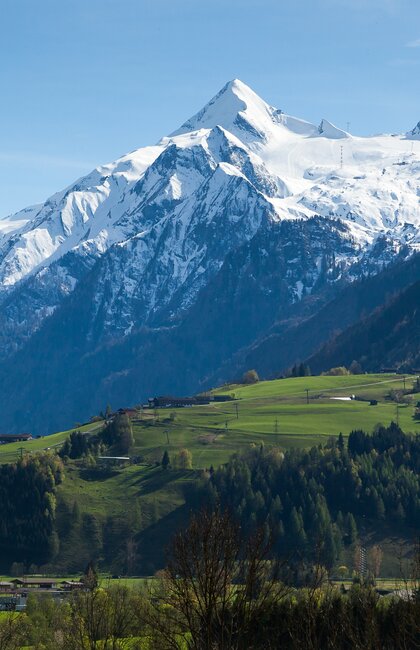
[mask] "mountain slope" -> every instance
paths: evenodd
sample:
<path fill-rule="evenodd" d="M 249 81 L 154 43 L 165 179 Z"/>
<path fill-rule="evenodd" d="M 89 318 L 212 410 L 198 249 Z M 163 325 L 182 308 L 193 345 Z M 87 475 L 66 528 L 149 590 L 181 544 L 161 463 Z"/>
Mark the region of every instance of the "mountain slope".
<path fill-rule="evenodd" d="M 335 296 L 324 294 L 325 300 L 316 306 L 273 323 L 270 327 L 249 346 L 242 349 L 232 358 L 226 360 L 225 364 L 219 369 L 214 379 L 216 383 L 218 378 L 225 376 L 240 376 L 247 368 L 256 368 L 263 377 L 276 377 L 297 362 L 300 362 L 311 356 L 326 342 L 353 325 L 366 318 L 412 284 L 420 280 L 420 255 L 416 254 L 406 261 L 402 256 L 375 275 L 368 275 L 359 280 L 342 287 Z"/>
<path fill-rule="evenodd" d="M 187 392 L 205 386 L 216 373 L 222 378 L 226 361 L 267 334 L 276 322 L 311 317 L 348 284 L 399 260 L 407 259 L 420 248 L 420 162 L 416 130 L 400 136 L 354 137 L 323 119 L 319 127 L 291 116 L 267 104 L 241 81 L 230 82 L 197 114 L 156 145 L 140 149 L 94 171 L 44 202 L 0 222 L 0 386 L 5 403 L 4 420 L 9 428 L 29 427 L 40 432 L 69 424 L 78 413 L 88 416 L 108 399 L 124 394 L 135 401 L 171 386 Z M 294 342 L 289 338 L 290 355 L 301 356 Z"/>
<path fill-rule="evenodd" d="M 379 370 L 383 367 L 394 368 L 407 372 L 420 367 L 420 280 L 411 285 L 392 300 L 380 308 L 368 318 L 361 321 L 334 338 L 325 345 L 307 361 L 316 373 L 338 365 L 349 365 L 353 359 L 359 361 L 363 369 L 369 371 L 373 369 Z"/>

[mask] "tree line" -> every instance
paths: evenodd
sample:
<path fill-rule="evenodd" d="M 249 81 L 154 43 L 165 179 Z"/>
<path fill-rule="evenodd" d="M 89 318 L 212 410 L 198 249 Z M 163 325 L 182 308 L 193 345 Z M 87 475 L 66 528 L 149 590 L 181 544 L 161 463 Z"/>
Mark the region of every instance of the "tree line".
<path fill-rule="evenodd" d="M 106 422 L 103 428 L 95 436 L 88 436 L 80 431 L 73 431 L 65 441 L 58 454 L 63 458 L 77 459 L 89 455 L 94 456 L 106 451 L 108 453 L 116 455 L 123 454 L 127 454 L 134 443 L 132 425 L 129 417 L 125 414 L 117 414 L 110 421 Z"/>

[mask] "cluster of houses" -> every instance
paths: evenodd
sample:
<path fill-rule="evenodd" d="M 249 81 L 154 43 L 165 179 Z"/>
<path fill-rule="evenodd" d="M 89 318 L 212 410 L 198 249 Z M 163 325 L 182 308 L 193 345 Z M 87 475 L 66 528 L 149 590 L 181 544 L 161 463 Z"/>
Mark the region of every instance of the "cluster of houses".
<path fill-rule="evenodd" d="M 80 581 L 64 579 L 63 581 L 55 578 L 35 577 L 27 578 L 18 578 L 8 581 L 0 581 L 0 611 L 21 611 L 26 608 L 27 598 L 31 593 L 40 595 L 47 594 L 52 597 L 61 600 L 70 594 L 75 590 L 84 589 L 84 583 Z"/>

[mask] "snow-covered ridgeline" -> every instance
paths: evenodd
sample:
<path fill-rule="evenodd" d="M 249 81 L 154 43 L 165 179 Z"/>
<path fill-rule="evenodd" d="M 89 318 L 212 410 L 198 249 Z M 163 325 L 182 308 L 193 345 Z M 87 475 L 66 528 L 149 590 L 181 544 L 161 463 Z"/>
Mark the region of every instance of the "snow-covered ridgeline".
<path fill-rule="evenodd" d="M 107 273 L 100 280 L 107 285 L 107 311 L 103 322 L 114 322 L 117 311 L 132 316 L 134 302 L 137 317 L 145 318 L 171 304 L 175 312 L 192 303 L 197 293 L 220 268 L 229 253 L 253 237 L 267 221 L 304 220 L 316 216 L 343 220 L 343 236 L 351 239 L 361 258 L 374 249 L 378 239 L 386 236 L 396 248 L 406 244 L 413 250 L 420 248 L 420 125 L 402 136 L 355 137 L 323 119 L 318 127 L 271 107 L 242 82 L 236 80 L 227 84 L 203 109 L 155 146 L 142 148 L 97 169 L 41 204 L 0 221 L 0 291 L 9 297 L 18 286 L 36 287 L 38 313 L 50 313 L 61 296 L 69 294 L 83 275 L 74 271 L 80 259 L 86 270 L 107 254 Z M 19 302 L 20 319 L 32 308 L 29 288 Z M 302 298 L 303 284 L 294 278 L 297 299 Z M 354 264 L 353 251 L 347 265 Z M 104 300 L 98 295 L 98 306 Z"/>

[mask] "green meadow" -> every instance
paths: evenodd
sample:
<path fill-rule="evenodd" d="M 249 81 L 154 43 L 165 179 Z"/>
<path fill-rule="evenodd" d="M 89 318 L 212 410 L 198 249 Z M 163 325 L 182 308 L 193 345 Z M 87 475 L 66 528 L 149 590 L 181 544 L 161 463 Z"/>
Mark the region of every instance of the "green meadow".
<path fill-rule="evenodd" d="M 46 436 L 41 436 L 25 442 L 17 442 L 0 445 L 0 463 L 7 463 L 14 462 L 24 454 L 29 454 L 59 449 L 69 435 L 71 430 L 59 432 Z M 87 434 L 93 434 L 101 428 L 102 423 L 95 423 L 91 424 L 85 424 L 77 429 Z"/>
<path fill-rule="evenodd" d="M 250 386 L 228 385 L 217 390 L 214 394 L 227 394 L 235 397 L 234 401 L 187 408 L 156 410 L 152 418 L 151 413 L 144 412 L 143 420 L 135 424 L 135 453 L 140 455 L 147 461 L 159 460 L 166 448 L 170 454 L 185 446 L 193 453 L 193 463 L 195 468 L 215 466 L 227 461 L 234 452 L 253 444 L 265 444 L 283 448 L 306 447 L 325 443 L 329 436 L 336 436 L 341 432 L 346 437 L 352 429 L 361 428 L 369 432 L 377 423 L 388 424 L 397 419 L 405 432 L 420 432 L 420 422 L 413 419 L 414 406 L 420 399 L 420 394 L 413 394 L 409 405 L 398 405 L 389 398 L 390 391 L 403 389 L 404 379 L 399 375 L 369 375 L 334 377 L 327 376 L 294 378 L 261 382 Z M 371 405 L 369 401 L 333 399 L 348 397 L 355 395 L 366 400 L 377 400 L 377 405 Z M 405 377 L 406 390 L 412 388 L 415 377 Z"/>
<path fill-rule="evenodd" d="M 265 444 L 282 448 L 301 447 L 305 448 L 325 443 L 329 436 L 348 435 L 352 429 L 361 428 L 370 432 L 377 423 L 387 424 L 397 420 L 405 432 L 420 432 L 420 421 L 413 420 L 414 408 L 420 398 L 420 394 L 412 394 L 408 405 L 398 404 L 390 399 L 390 390 L 412 389 L 415 376 L 377 374 L 365 375 L 300 377 L 261 382 L 251 385 L 226 385 L 215 390 L 214 394 L 226 394 L 236 398 L 230 402 L 214 402 L 208 405 L 174 409 L 144 410 L 133 424 L 135 444 L 131 455 L 137 456 L 146 465 L 160 461 L 165 448 L 172 455 L 185 446 L 192 452 L 194 469 L 216 466 L 228 461 L 232 454 L 253 444 Z M 70 432 L 64 431 L 22 443 L 13 443 L 0 446 L 0 462 L 12 462 L 24 454 L 59 449 Z M 101 427 L 101 423 L 83 425 L 79 430 L 89 435 L 94 434 Z M 142 468 L 128 469 L 126 483 L 130 483 L 131 473 L 146 472 L 146 467 Z M 342 400 L 353 395 L 367 401 Z M 377 400 L 377 405 L 372 406 L 368 400 Z"/>

